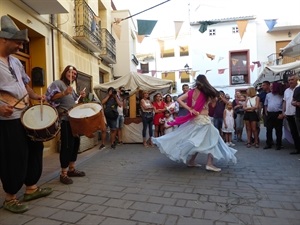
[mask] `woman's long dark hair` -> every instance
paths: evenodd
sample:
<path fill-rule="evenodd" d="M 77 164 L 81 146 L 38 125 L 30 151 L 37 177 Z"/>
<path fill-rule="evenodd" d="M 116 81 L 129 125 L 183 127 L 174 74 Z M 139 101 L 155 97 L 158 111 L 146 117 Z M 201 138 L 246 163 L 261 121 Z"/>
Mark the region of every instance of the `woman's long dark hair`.
<path fill-rule="evenodd" d="M 70 84 L 70 79 L 69 81 L 66 77 L 66 73 L 70 70 L 74 70 L 78 73 L 77 69 L 73 66 L 69 65 L 68 66 L 67 65 L 61 75 L 60 80 L 62 80 L 68 87 Z M 77 87 L 77 80 L 78 75 L 77 73 L 75 80 L 72 82 L 75 82 Z"/>
<path fill-rule="evenodd" d="M 194 86 L 195 87 L 199 90 L 205 95 L 206 99 L 213 99 L 217 97 L 218 97 L 218 92 L 208 81 L 205 75 L 199 74 L 196 79 L 196 82 Z"/>

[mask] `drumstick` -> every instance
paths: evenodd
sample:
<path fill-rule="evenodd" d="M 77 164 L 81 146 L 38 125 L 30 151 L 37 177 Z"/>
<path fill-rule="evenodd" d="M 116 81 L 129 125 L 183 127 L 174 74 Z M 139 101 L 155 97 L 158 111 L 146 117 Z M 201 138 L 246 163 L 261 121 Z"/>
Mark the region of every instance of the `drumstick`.
<path fill-rule="evenodd" d="M 41 90 L 41 102 L 40 109 L 41 117 L 41 121 L 43 121 L 43 105 L 42 92 L 42 87 Z"/>
<path fill-rule="evenodd" d="M 26 94 L 13 105 L 12 107 L 14 107 L 20 103 L 28 94 L 29 93 Z"/>
<path fill-rule="evenodd" d="M 75 102 L 75 104 L 79 104 L 78 103 L 81 97 L 81 93 Z M 86 90 L 86 86 L 82 91 L 82 92 Z"/>

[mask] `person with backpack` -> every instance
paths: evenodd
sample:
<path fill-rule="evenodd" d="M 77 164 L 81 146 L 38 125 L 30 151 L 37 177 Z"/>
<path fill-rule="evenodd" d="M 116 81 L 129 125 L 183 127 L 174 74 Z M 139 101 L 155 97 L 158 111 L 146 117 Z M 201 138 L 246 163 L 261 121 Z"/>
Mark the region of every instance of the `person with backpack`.
<path fill-rule="evenodd" d="M 114 149 L 116 148 L 116 142 L 115 142 L 117 130 L 117 121 L 119 114 L 117 110 L 117 106 L 122 107 L 123 105 L 122 101 L 117 97 L 117 92 L 113 87 L 109 87 L 107 91 L 107 93 L 106 97 L 102 100 L 102 104 L 104 107 L 104 111 L 107 123 L 107 125 L 110 129 L 110 134 L 111 148 Z"/>

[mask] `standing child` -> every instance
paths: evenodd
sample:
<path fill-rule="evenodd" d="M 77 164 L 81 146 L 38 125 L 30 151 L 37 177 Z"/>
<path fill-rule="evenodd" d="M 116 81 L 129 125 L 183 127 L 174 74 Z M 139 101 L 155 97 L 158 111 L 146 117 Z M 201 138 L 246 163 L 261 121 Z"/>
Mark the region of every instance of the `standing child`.
<path fill-rule="evenodd" d="M 170 125 L 168 125 L 168 122 L 172 122 L 174 120 L 170 112 L 171 111 L 166 110 L 164 113 L 165 117 L 164 118 L 164 132 L 165 130 L 164 134 L 167 134 L 173 131 L 174 129 L 174 127 Z"/>
<path fill-rule="evenodd" d="M 234 131 L 234 112 L 232 102 L 228 102 L 226 105 L 225 109 L 223 113 L 223 119 L 222 132 L 224 133 L 225 141 L 228 146 L 234 146 L 236 145 L 232 143 L 232 134 Z"/>

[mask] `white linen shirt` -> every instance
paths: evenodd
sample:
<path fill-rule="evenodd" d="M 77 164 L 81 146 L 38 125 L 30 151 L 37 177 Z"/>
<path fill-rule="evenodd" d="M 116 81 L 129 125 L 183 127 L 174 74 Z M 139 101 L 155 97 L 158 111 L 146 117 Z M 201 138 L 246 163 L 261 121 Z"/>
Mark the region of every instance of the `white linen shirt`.
<path fill-rule="evenodd" d="M 294 91 L 298 85 L 293 89 L 289 88 L 288 88 L 284 91 L 284 95 L 283 100 L 287 103 L 285 104 L 286 106 L 284 114 L 288 116 L 292 116 L 295 115 L 296 108 L 291 103 L 293 99 L 293 95 Z"/>

